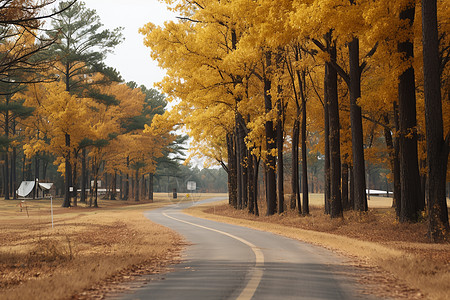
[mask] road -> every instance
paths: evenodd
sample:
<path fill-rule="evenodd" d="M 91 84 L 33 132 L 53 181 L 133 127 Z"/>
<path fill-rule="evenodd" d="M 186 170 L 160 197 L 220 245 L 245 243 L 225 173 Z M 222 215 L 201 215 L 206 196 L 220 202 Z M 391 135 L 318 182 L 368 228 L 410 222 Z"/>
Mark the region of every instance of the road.
<path fill-rule="evenodd" d="M 201 219 L 187 215 L 181 211 L 190 204 L 182 204 L 146 212 L 145 215 L 152 221 L 168 227 L 182 234 L 190 244 L 184 252 L 182 263 L 175 266 L 174 271 L 155 278 L 143 287 L 133 288 L 128 292 L 114 299 L 130 300 L 141 299 L 235 299 L 239 300 L 264 299 L 368 299 L 361 292 L 361 287 L 356 282 L 358 271 L 344 264 L 342 258 L 325 249 L 269 233 L 238 226 Z"/>

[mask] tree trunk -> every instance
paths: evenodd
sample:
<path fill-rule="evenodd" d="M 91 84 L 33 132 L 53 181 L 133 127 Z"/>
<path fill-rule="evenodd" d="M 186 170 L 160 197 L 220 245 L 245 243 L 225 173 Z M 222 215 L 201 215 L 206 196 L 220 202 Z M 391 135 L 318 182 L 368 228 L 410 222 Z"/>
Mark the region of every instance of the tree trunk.
<path fill-rule="evenodd" d="M 39 171 L 39 161 L 40 163 L 39 155 L 37 152 L 34 157 L 35 162 L 34 165 L 35 169 L 34 170 L 34 178 L 35 186 L 33 190 L 32 195 L 33 200 L 37 198 L 38 198 L 38 193 Z"/>
<path fill-rule="evenodd" d="M 71 206 L 70 199 L 70 191 L 72 170 L 71 171 L 70 152 L 71 154 L 70 147 L 70 135 L 66 133 L 65 136 L 65 144 L 68 149 L 65 156 L 65 177 L 64 184 L 65 182 L 64 193 L 64 200 L 62 206 L 63 207 L 69 207 Z"/>
<path fill-rule="evenodd" d="M 142 174 L 141 177 L 141 197 L 142 199 L 146 199 L 147 197 L 147 182 L 144 174 Z"/>
<path fill-rule="evenodd" d="M 348 177 L 349 175 L 349 168 L 347 163 L 343 163 L 342 166 L 342 204 L 344 209 L 348 209 L 350 208 L 349 203 L 349 199 L 348 195 L 349 191 Z"/>
<path fill-rule="evenodd" d="M 96 208 L 98 208 L 98 170 L 95 170 L 94 181 L 94 202 L 93 206 Z"/>
<path fill-rule="evenodd" d="M 438 34 L 437 19 L 437 0 L 422 0 L 423 51 L 424 75 L 425 113 L 426 125 L 427 147 L 428 185 L 428 195 L 429 199 L 428 204 L 429 215 L 428 220 L 428 232 L 429 238 L 433 241 L 439 241 L 444 240 L 449 230 L 448 210 L 446 200 L 446 178 L 449 147 L 449 135 L 447 135 L 447 140 L 444 140 L 441 94 L 440 85 L 440 71 Z"/>
<path fill-rule="evenodd" d="M 361 111 L 361 107 L 357 104 L 357 100 L 361 97 L 361 73 L 359 59 L 359 42 L 358 38 L 354 38 L 348 45 L 349 51 L 349 56 L 350 80 L 349 84 L 350 100 L 350 115 L 352 139 L 353 167 L 354 185 L 355 190 L 354 199 L 355 210 L 360 211 L 367 211 L 368 207 L 367 203 L 365 174 L 365 167 L 363 143 L 363 132 Z"/>
<path fill-rule="evenodd" d="M 237 207 L 238 209 L 242 209 L 242 189 L 243 191 L 242 182 L 242 173 L 243 175 L 242 168 L 241 159 L 242 159 L 240 143 L 239 132 L 239 126 L 240 125 L 236 124 L 235 131 L 236 131 L 234 136 L 235 140 L 234 145 L 235 143 L 236 163 L 236 183 Z"/>
<path fill-rule="evenodd" d="M 130 184 L 129 180 L 130 180 L 128 171 L 129 169 L 129 164 L 130 164 L 129 160 L 129 156 L 128 155 L 126 159 L 127 171 L 124 186 L 124 191 L 123 200 L 128 200 L 129 198 L 129 194 Z"/>
<path fill-rule="evenodd" d="M 277 151 L 277 181 L 278 203 L 278 213 L 280 214 L 284 212 L 284 177 L 283 154 L 283 146 L 284 142 L 283 133 L 283 121 L 282 123 L 283 113 L 282 111 L 283 109 L 281 101 L 280 99 L 277 103 L 278 111 L 278 115 L 276 128 L 276 132 L 277 138 L 276 137 Z"/>
<path fill-rule="evenodd" d="M 226 137 L 227 139 L 227 143 L 228 165 L 228 184 L 229 204 L 235 208 L 237 208 L 237 170 L 236 161 L 234 136 L 232 133 L 228 133 Z"/>
<path fill-rule="evenodd" d="M 0 193 L 0 197 L 3 196 L 4 196 L 4 185 L 5 181 L 4 176 L 4 164 L 2 163 L 0 163 Z M 3 162 L 4 156 L 2 153 L 0 160 L 2 162 Z"/>
<path fill-rule="evenodd" d="M 236 114 L 236 147 L 237 169 L 237 192 L 238 208 L 242 209 L 247 206 L 248 199 L 247 197 L 248 193 L 247 170 L 246 166 L 247 156 L 247 149 L 245 143 L 245 137 L 246 137 L 244 125 L 243 125 L 245 121 L 238 111 Z"/>
<path fill-rule="evenodd" d="M 119 181 L 120 193 L 119 198 L 120 200 L 124 200 L 123 197 L 123 191 L 124 189 L 123 182 L 122 178 L 123 180 L 123 174 L 120 170 Z"/>
<path fill-rule="evenodd" d="M 9 136 L 9 111 L 8 109 L 10 96 L 6 94 L 5 100 L 6 98 L 6 107 L 4 125 L 4 129 L 5 137 L 7 141 L 7 144 L 5 148 L 4 157 L 4 199 L 9 201 L 10 197 L 10 185 L 9 164 L 9 140 L 8 142 Z"/>
<path fill-rule="evenodd" d="M 95 179 L 95 171 L 93 159 L 91 161 L 91 171 L 89 175 L 89 183 L 90 181 L 89 189 L 90 193 L 89 202 L 89 207 L 92 207 L 93 202 L 93 198 L 95 185 L 94 183 Z"/>
<path fill-rule="evenodd" d="M 302 191 L 303 213 L 305 215 L 309 215 L 309 200 L 308 181 L 307 158 L 307 153 L 306 142 L 307 138 L 306 123 L 307 114 L 305 89 L 304 87 L 306 80 L 306 75 L 305 70 L 301 72 L 297 71 L 297 75 L 299 83 L 302 102 L 302 113 L 301 134 L 301 138 L 302 160 Z"/>
<path fill-rule="evenodd" d="M 16 147 L 13 147 L 12 157 L 11 162 L 11 175 L 12 179 L 11 183 L 12 187 L 12 193 L 13 199 L 17 199 L 17 177 L 16 172 L 17 168 L 17 152 Z"/>
<path fill-rule="evenodd" d="M 111 200 L 116 200 L 117 198 L 117 172 L 115 169 L 114 174 L 112 181 L 111 196 Z"/>
<path fill-rule="evenodd" d="M 248 212 L 252 214 L 256 213 L 255 212 L 255 197 L 254 199 L 255 194 L 255 190 L 256 186 L 253 184 L 255 184 L 254 175 L 255 177 L 254 170 L 254 161 L 253 154 L 252 156 L 250 149 L 249 152 L 247 162 L 247 174 L 248 190 L 247 188 L 248 194 Z"/>
<path fill-rule="evenodd" d="M 9 186 L 9 157 L 7 151 L 3 154 L 4 159 L 4 163 L 3 168 L 4 172 L 4 179 L 3 181 L 4 185 L 3 188 L 5 201 L 10 199 Z"/>
<path fill-rule="evenodd" d="M 393 142 L 394 150 L 394 198 L 396 214 L 398 218 L 400 218 L 401 204 L 401 190 L 400 157 L 400 137 L 395 137 Z M 399 133 L 400 131 L 398 107 L 396 100 L 394 101 L 393 106 L 394 118 L 394 122 L 395 128 Z"/>
<path fill-rule="evenodd" d="M 324 148 L 324 211 L 326 215 L 331 213 L 330 201 L 331 197 L 331 186 L 330 163 L 330 135 L 329 112 L 329 92 L 327 88 L 328 67 L 325 65 L 324 88 Z"/>
<path fill-rule="evenodd" d="M 81 175 L 81 189 L 80 202 L 82 203 L 86 203 L 86 197 L 87 177 L 86 158 L 86 149 L 84 148 L 82 149 L 81 168 L 82 166 Z"/>
<path fill-rule="evenodd" d="M 340 136 L 339 129 L 340 131 L 339 114 L 337 78 L 337 71 L 328 63 L 326 63 L 326 74 L 327 78 L 326 83 L 326 87 L 328 91 L 328 97 L 330 130 L 330 134 L 329 138 L 330 142 L 330 178 L 331 188 L 330 199 L 331 217 L 333 218 L 342 217 L 343 213 L 341 199 L 341 173 L 340 150 Z M 329 51 L 332 60 L 336 60 L 336 47 L 333 41 L 330 38 Z"/>
<path fill-rule="evenodd" d="M 299 215 L 302 213 L 302 209 L 300 201 L 299 178 L 299 142 L 300 126 L 300 122 L 297 117 L 294 121 L 293 131 L 292 136 L 292 171 L 291 186 L 292 192 L 290 202 L 290 207 L 293 211 L 297 206 Z M 297 116 L 300 114 L 297 110 Z"/>
<path fill-rule="evenodd" d="M 74 151 L 74 157 L 73 176 L 73 206 L 77 207 L 78 187 L 78 177 L 77 173 L 78 165 L 77 166 L 78 161 L 78 157 L 77 152 Z"/>
<path fill-rule="evenodd" d="M 259 171 L 260 159 L 257 159 L 255 155 L 254 157 L 254 184 L 254 203 L 255 215 L 258 216 L 259 216 L 258 195 L 258 183 Z"/>
<path fill-rule="evenodd" d="M 353 170 L 353 166 L 350 166 L 349 171 L 349 206 L 350 208 L 354 208 L 354 189 Z"/>
<path fill-rule="evenodd" d="M 154 194 L 153 196 L 154 190 L 153 185 L 154 179 L 154 175 L 155 174 L 151 173 L 149 175 L 149 189 L 148 198 L 152 203 L 154 199 Z"/>
<path fill-rule="evenodd" d="M 135 191 L 134 189 L 135 195 L 135 201 L 139 201 L 139 171 L 140 170 L 136 169 L 135 176 Z"/>
<path fill-rule="evenodd" d="M 418 165 L 418 160 L 416 122 L 416 106 L 415 83 L 414 68 L 410 66 L 399 76 L 398 93 L 400 136 L 400 147 L 401 197 L 401 201 L 400 222 L 417 222 L 421 208 L 419 208 L 421 191 L 420 190 L 420 179 Z M 413 58 L 413 42 L 409 40 L 398 44 L 398 52 L 403 55 L 405 61 Z M 409 26 L 411 31 L 414 20 L 415 6 L 412 2 L 411 5 L 403 10 L 400 14 L 400 19 L 409 22 Z"/>
<path fill-rule="evenodd" d="M 22 180 L 20 181 L 25 181 L 26 177 L 26 157 L 27 156 L 23 155 L 22 164 Z"/>
<path fill-rule="evenodd" d="M 129 179 L 130 179 L 130 185 L 129 198 L 132 199 L 134 198 L 135 184 L 134 179 L 134 175 L 132 172 Z M 168 183 L 168 187 L 169 189 L 169 185 Z M 169 180 L 169 177 L 168 178 Z"/>
<path fill-rule="evenodd" d="M 267 200 L 267 215 L 272 215 L 276 213 L 277 203 L 276 176 L 276 161 L 275 157 L 271 154 L 272 150 L 276 148 L 276 133 L 274 129 L 274 125 L 272 120 L 267 120 L 265 124 L 266 142 L 266 148 L 268 152 L 266 165 L 267 177 L 267 185 L 266 190 Z M 270 94 L 271 86 L 271 81 L 268 77 L 268 74 L 264 74 L 264 92 L 265 108 L 266 114 L 272 110 L 272 98 Z M 271 65 L 271 53 L 267 51 L 266 56 L 266 65 L 268 69 Z"/>

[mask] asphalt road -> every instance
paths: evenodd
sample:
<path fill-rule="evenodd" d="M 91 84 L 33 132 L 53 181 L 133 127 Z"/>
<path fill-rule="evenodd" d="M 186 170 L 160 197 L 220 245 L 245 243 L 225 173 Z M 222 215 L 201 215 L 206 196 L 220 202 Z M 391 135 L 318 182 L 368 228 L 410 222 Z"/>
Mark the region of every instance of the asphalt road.
<path fill-rule="evenodd" d="M 146 217 L 155 222 L 168 227 L 182 234 L 191 245 L 184 251 L 183 262 L 174 267 L 174 271 L 155 278 L 143 287 L 134 288 L 117 298 L 122 300 L 141 299 L 236 299 L 240 300 L 255 299 L 368 299 L 361 292 L 361 287 L 355 282 L 359 271 L 344 264 L 342 258 L 325 249 L 269 233 L 238 226 L 215 222 L 194 217 L 181 213 L 190 204 L 184 204 L 146 212 Z"/>

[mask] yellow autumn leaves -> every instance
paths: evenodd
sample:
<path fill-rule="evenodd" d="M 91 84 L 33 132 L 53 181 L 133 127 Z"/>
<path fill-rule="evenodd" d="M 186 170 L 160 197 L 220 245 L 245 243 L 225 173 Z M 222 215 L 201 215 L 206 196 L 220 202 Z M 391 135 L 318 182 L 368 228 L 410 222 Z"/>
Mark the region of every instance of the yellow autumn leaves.
<path fill-rule="evenodd" d="M 397 52 L 397 44 L 410 37 L 410 33 L 402 28 L 402 23 L 398 17 L 400 10 L 412 1 L 406 0 L 397 1 L 303 0 L 261 0 L 195 1 L 180 0 L 176 1 L 165 1 L 181 18 L 176 22 L 166 22 L 162 28 L 148 23 L 141 30 L 152 56 L 167 72 L 167 76 L 159 85 L 169 97 L 181 100 L 172 113 L 188 128 L 196 150 L 215 159 L 224 158 L 225 136 L 234 130 L 236 112 L 245 118 L 247 147 L 261 148 L 264 156 L 264 125 L 266 120 L 277 118 L 277 107 L 267 112 L 264 108 L 263 76 L 268 76 L 272 83 L 270 94 L 274 103 L 281 98 L 285 106 L 284 131 L 288 141 L 292 131 L 292 125 L 296 117 L 296 98 L 300 88 L 296 82 L 296 71 L 306 71 L 305 94 L 307 98 L 308 126 L 309 135 L 323 135 L 323 63 L 330 60 L 329 55 L 311 42 L 315 39 L 323 41 L 323 35 L 332 30 L 338 49 L 338 62 L 344 69 L 348 70 L 348 53 L 347 44 L 354 36 L 360 39 L 360 59 L 368 64 L 362 75 L 362 96 L 358 101 L 365 117 L 363 127 L 367 145 L 372 140 L 370 151 L 366 150 L 369 159 L 378 162 L 388 152 L 382 141 L 384 128 L 375 124 L 388 126 L 395 135 L 394 124 L 385 124 L 381 116 L 392 113 L 392 103 L 397 97 L 397 82 L 399 74 L 412 63 L 417 70 L 419 108 L 424 99 L 421 90 L 421 50 L 420 1 L 416 1 L 416 21 L 413 26 L 417 58 L 413 61 L 403 61 Z M 342 137 L 341 144 L 343 156 L 351 158 L 351 138 L 348 119 L 349 102 L 348 88 L 341 79 L 339 86 Z M 449 37 L 450 25 L 448 21 L 449 5 L 448 1 L 439 0 L 438 7 L 443 47 L 450 44 Z M 448 64 L 443 71 L 443 95 L 449 95 L 449 69 Z M 449 104 L 444 103 L 444 124 L 447 133 L 450 126 Z M 424 113 L 418 112 L 419 131 L 424 132 Z M 265 52 L 273 53 L 272 66 L 265 65 Z M 314 151 L 322 149 L 323 145 L 312 140 L 309 148 Z"/>
<path fill-rule="evenodd" d="M 25 105 L 35 108 L 34 115 L 24 121 L 26 136 L 24 145 L 25 155 L 30 158 L 37 153 L 51 153 L 57 157 L 55 163 L 59 165 L 59 171 L 64 172 L 64 157 L 69 153 L 78 153 L 82 148 L 91 146 L 89 156 L 97 161 L 108 160 L 106 171 L 112 172 L 116 171 L 129 172 L 126 165 L 127 156 L 133 161 L 141 161 L 145 167 L 140 170 L 145 173 L 153 172 L 156 166 L 155 159 L 161 156 L 163 148 L 171 142 L 172 138 L 169 133 L 170 128 L 166 128 L 155 133 L 149 126 L 146 130 L 138 129 L 126 133 L 122 126 L 123 122 L 142 113 L 145 96 L 139 88 L 131 88 L 124 83 L 118 83 L 114 82 L 106 85 L 98 85 L 99 90 L 105 94 L 112 96 L 118 101 L 118 105 L 106 105 L 88 97 L 79 97 L 66 92 L 64 82 L 45 83 L 31 84 L 27 90 L 15 96 L 25 98 Z M 93 147 L 89 143 L 103 140 L 108 142 L 101 147 Z M 65 135 L 70 135 L 70 146 L 66 146 Z M 102 75 L 97 74 L 93 81 L 100 82 Z M 72 155 L 73 163 L 77 159 Z"/>

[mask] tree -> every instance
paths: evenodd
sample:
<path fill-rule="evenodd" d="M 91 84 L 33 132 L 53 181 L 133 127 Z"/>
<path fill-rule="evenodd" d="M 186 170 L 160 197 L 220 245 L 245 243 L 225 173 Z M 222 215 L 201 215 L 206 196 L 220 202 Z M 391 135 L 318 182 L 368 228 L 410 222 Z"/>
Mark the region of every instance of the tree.
<path fill-rule="evenodd" d="M 277 194 L 276 178 L 281 179 L 283 149 L 290 143 L 293 155 L 292 172 L 293 199 L 299 201 L 298 158 L 300 127 L 302 139 L 303 180 L 307 178 L 309 172 L 325 161 L 325 182 L 313 179 L 315 186 L 325 187 L 325 210 L 333 217 L 342 217 L 342 200 L 349 196 L 347 174 L 350 169 L 350 195 L 348 203 L 357 210 L 367 211 L 365 165 L 385 164 L 390 156 L 395 188 L 395 196 L 400 206 L 399 213 L 401 221 L 417 221 L 420 209 L 418 155 L 424 162 L 425 154 L 417 152 L 417 137 L 421 136 L 424 121 L 415 109 L 416 103 L 421 104 L 421 78 L 413 72 L 420 69 L 420 62 L 413 60 L 414 45 L 421 50 L 413 35 L 414 1 L 294 1 L 283 0 L 194 2 L 181 0 L 175 2 L 169 1 L 180 15 L 178 22 L 168 22 L 161 28 L 148 23 L 143 29 L 146 45 L 151 48 L 151 54 L 169 74 L 159 85 L 170 98 L 180 99 L 172 116 L 190 132 L 196 152 L 219 162 L 229 174 L 230 204 L 238 208 L 245 208 L 248 198 L 248 211 L 253 212 L 255 207 L 250 195 L 254 195 L 255 170 L 259 159 L 263 161 L 266 173 L 264 190 L 269 214 L 282 211 L 284 195 L 279 181 Z M 450 59 L 447 29 L 437 39 L 441 41 L 440 56 L 442 69 Z M 448 83 L 448 66 L 443 73 L 442 82 Z M 414 199 L 411 218 L 407 199 Z M 449 119 L 444 111 L 443 127 L 448 127 Z M 450 95 L 447 84 L 441 84 L 445 95 Z M 306 159 L 313 159 L 313 167 L 307 168 Z M 385 136 L 386 145 L 379 142 L 381 136 Z M 401 192 L 397 189 L 400 177 L 402 182 Z M 403 176 L 398 176 L 398 169 L 403 169 Z M 304 190 L 309 185 L 302 181 Z M 238 13 L 244 9 L 247 13 L 243 15 Z"/>
<path fill-rule="evenodd" d="M 4 183 L 5 199 L 9 199 L 10 191 L 16 198 L 15 187 L 16 176 L 15 172 L 16 168 L 15 162 L 16 158 L 16 147 L 12 147 L 12 154 L 11 161 L 9 161 L 9 145 L 12 141 L 9 134 L 15 134 L 15 120 L 22 112 L 27 110 L 17 101 L 12 101 L 13 95 L 20 91 L 23 87 L 23 83 L 37 82 L 44 80 L 40 72 L 48 67 L 49 60 L 40 58 L 38 54 L 55 41 L 38 35 L 39 30 L 44 20 L 61 12 L 59 10 L 51 14 L 45 14 L 45 8 L 53 4 L 54 0 L 39 1 L 14 1 L 0 1 L 0 12 L 1 16 L 0 25 L 0 77 L 1 89 L 0 93 L 4 98 L 6 102 L 2 105 L 1 110 L 5 117 L 3 126 L 5 138 L 2 142 L 6 148 L 4 155 Z M 60 9 L 65 10 L 67 6 Z M 68 7 L 72 4 L 68 2 Z"/>
<path fill-rule="evenodd" d="M 405 70 L 398 78 L 398 99 L 399 111 L 400 141 L 399 146 L 401 181 L 401 209 L 399 218 L 400 222 L 416 222 L 423 207 L 421 199 L 420 183 L 418 163 L 417 142 L 417 135 L 415 79 L 414 69 L 409 60 L 414 57 L 414 47 L 412 38 L 410 36 L 414 20 L 415 12 L 415 5 L 414 1 L 406 1 L 400 12 L 400 20 L 404 21 L 405 36 L 398 42 L 398 51 L 401 55 L 406 65 Z"/>
<path fill-rule="evenodd" d="M 438 37 L 437 6 L 437 0 L 422 0 L 423 50 L 425 107 L 426 127 L 427 151 L 428 183 L 428 235 L 432 241 L 439 241 L 444 239 L 449 230 L 448 210 L 446 200 L 445 189 L 450 137 L 449 131 L 444 138 L 440 80 L 439 44 Z"/>
<path fill-rule="evenodd" d="M 0 20 L 0 39 L 2 42 L 0 48 L 0 81 L 8 82 L 11 75 L 15 76 L 16 73 L 27 74 L 26 79 L 22 78 L 23 83 L 28 82 L 36 82 L 41 80 L 38 70 L 47 69 L 49 61 L 38 54 L 55 42 L 55 39 L 43 36 L 39 36 L 38 33 L 42 26 L 44 20 L 53 17 L 69 8 L 75 1 L 67 1 L 56 10 L 51 13 L 47 13 L 47 9 L 54 4 L 57 0 L 45 0 L 41 1 L 27 0 L 0 0 L 0 13 L 2 17 Z"/>
<path fill-rule="evenodd" d="M 29 140 L 24 146 L 25 153 L 27 157 L 31 157 L 40 151 L 54 153 L 58 158 L 57 162 L 60 171 L 68 176 L 68 166 L 70 167 L 71 161 L 67 157 L 72 151 L 74 145 L 79 145 L 86 136 L 92 136 L 91 118 L 92 112 L 91 108 L 98 107 L 92 99 L 81 99 L 69 94 L 64 88 L 64 83 L 55 82 L 46 84 L 35 84 L 33 88 L 28 91 L 26 98 L 26 104 L 35 108 L 34 117 L 27 121 L 28 125 L 27 129 Z M 72 146 L 67 144 L 67 135 L 72 137 Z M 69 166 L 64 162 L 69 161 Z"/>
<path fill-rule="evenodd" d="M 325 87 L 327 90 L 327 94 L 328 98 L 324 100 L 327 101 L 328 109 L 330 132 L 329 140 L 330 162 L 330 181 L 331 185 L 330 192 L 330 216 L 333 218 L 342 217 L 343 211 L 341 199 L 341 172 L 340 149 L 340 134 L 338 93 L 337 72 L 330 63 L 326 63 L 325 68 Z M 336 60 L 337 51 L 336 48 L 336 41 L 332 39 L 331 31 L 326 38 L 328 50 L 331 56 L 331 60 Z"/>
<path fill-rule="evenodd" d="M 25 119 L 31 115 L 34 109 L 24 105 L 24 100 L 21 96 L 20 93 L 24 88 L 20 81 L 16 82 L 13 78 L 10 78 L 11 82 L 6 83 L 0 82 L 0 87 L 4 92 L 3 97 L 4 101 L 0 102 L 0 112 L 3 116 L 3 120 L 0 120 L 4 134 L 4 139 L 3 146 L 5 150 L 3 151 L 4 169 L 4 196 L 7 201 L 12 193 L 13 199 L 16 199 L 16 176 L 15 172 L 16 168 L 16 145 L 17 147 L 16 127 L 17 121 Z M 10 146 L 12 146 L 11 160 L 9 157 Z"/>
<path fill-rule="evenodd" d="M 276 149 L 276 133 L 274 129 L 273 121 L 270 119 L 266 121 L 265 126 L 266 142 L 267 156 L 265 164 L 266 178 L 266 191 L 267 211 L 267 215 L 273 215 L 276 211 L 277 200 L 276 185 L 276 159 L 274 152 Z M 273 108 L 271 92 L 272 82 L 269 71 L 272 65 L 272 56 L 271 52 L 265 52 L 265 64 L 266 70 L 264 74 L 264 104 L 266 113 L 270 113 Z"/>
<path fill-rule="evenodd" d="M 49 38 L 58 39 L 58 43 L 53 44 L 49 49 L 47 55 L 55 58 L 59 63 L 54 65 L 55 70 L 65 84 L 66 91 L 80 95 L 86 91 L 86 86 L 89 82 L 88 78 L 96 71 L 96 67 L 100 66 L 107 53 L 111 52 L 116 45 L 122 41 L 121 28 L 117 28 L 113 30 L 102 30 L 102 25 L 99 17 L 94 10 L 88 9 L 83 2 L 79 1 L 60 14 L 52 20 L 53 31 L 50 31 Z M 66 159 L 66 167 L 65 190 L 64 207 L 70 206 L 69 188 L 71 184 L 71 180 L 70 149 L 74 147 L 73 143 L 70 135 L 66 135 L 65 140 L 69 152 L 65 155 Z M 61 1 L 55 11 L 67 6 L 69 2 Z"/>

